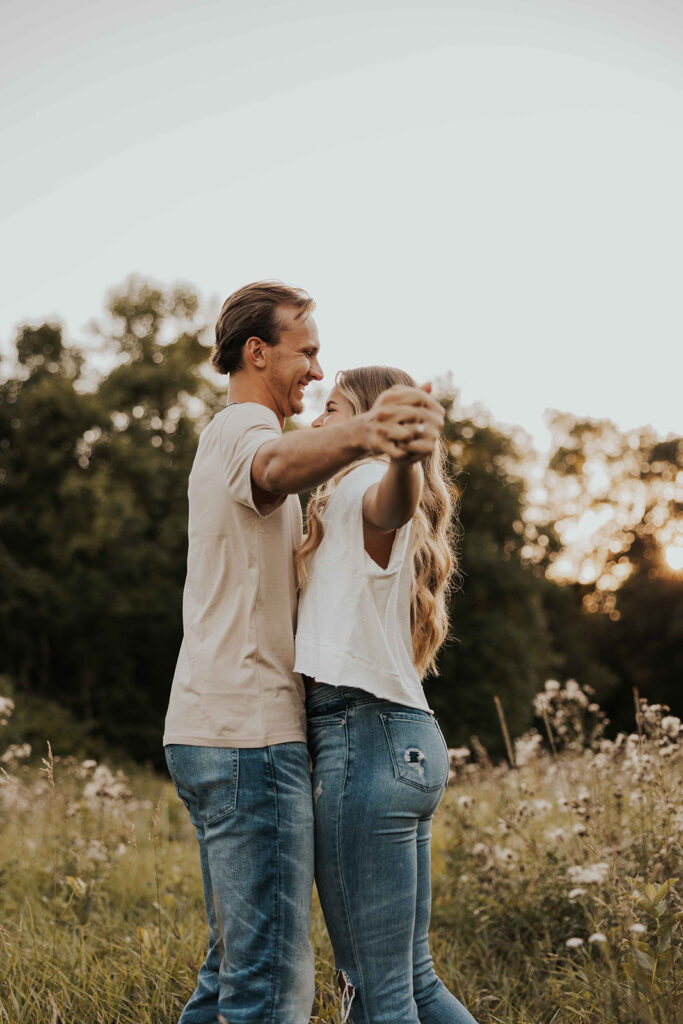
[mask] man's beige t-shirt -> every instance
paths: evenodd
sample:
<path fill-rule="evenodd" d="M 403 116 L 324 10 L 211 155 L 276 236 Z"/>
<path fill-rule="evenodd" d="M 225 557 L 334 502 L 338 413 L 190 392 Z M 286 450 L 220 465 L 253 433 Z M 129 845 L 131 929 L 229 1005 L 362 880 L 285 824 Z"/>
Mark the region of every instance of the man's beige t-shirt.
<path fill-rule="evenodd" d="M 293 671 L 297 597 L 293 552 L 302 541 L 302 516 L 298 496 L 292 495 L 260 512 L 252 495 L 251 466 L 255 454 L 264 443 L 282 436 L 277 416 L 268 408 L 256 403 L 229 404 L 202 432 L 189 480 L 189 544 L 187 574 L 183 598 L 184 635 L 173 682 L 162 742 L 217 747 L 258 747 L 306 739 L 304 692 L 301 676 Z"/>

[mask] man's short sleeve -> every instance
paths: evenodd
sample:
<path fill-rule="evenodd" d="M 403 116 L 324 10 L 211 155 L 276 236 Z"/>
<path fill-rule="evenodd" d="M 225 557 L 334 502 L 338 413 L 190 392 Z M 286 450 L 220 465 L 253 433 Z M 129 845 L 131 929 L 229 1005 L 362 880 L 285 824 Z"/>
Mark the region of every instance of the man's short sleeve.
<path fill-rule="evenodd" d="M 251 467 L 255 454 L 263 444 L 280 438 L 282 433 L 275 413 L 263 405 L 251 403 L 237 403 L 226 409 L 220 432 L 221 459 L 225 482 L 229 492 L 235 500 L 262 516 L 280 506 L 286 495 L 264 509 L 255 505 L 252 486 Z"/>

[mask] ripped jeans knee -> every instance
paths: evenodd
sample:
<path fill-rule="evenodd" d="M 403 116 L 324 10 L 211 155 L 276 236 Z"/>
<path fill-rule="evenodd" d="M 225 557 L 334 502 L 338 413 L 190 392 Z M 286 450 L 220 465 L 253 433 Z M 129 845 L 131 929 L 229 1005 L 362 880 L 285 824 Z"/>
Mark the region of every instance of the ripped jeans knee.
<path fill-rule="evenodd" d="M 341 1024 L 349 1024 L 351 1006 L 356 993 L 356 988 L 352 982 L 347 972 L 342 969 L 337 969 L 337 978 L 341 995 Z"/>

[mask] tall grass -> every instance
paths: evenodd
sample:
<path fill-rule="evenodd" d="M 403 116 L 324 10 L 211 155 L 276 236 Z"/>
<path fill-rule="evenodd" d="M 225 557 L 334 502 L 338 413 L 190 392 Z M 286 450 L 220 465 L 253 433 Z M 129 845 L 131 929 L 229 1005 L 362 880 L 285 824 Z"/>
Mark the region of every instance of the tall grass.
<path fill-rule="evenodd" d="M 476 758 L 465 748 L 452 752 L 453 779 L 435 820 L 433 844 L 433 952 L 439 974 L 482 1024 L 674 1024 L 683 1017 L 683 951 L 681 947 L 683 810 L 680 801 L 683 740 L 677 720 L 661 708 L 638 704 L 638 733 L 604 741 L 599 713 L 579 688 L 550 684 L 540 699 L 554 750 L 546 752 L 536 733 L 517 739 L 513 756 L 518 768 L 490 765 L 480 749 Z M 169 782 L 142 771 L 128 777 L 94 761 L 78 762 L 46 751 L 42 765 L 26 762 L 27 750 L 15 746 L 0 756 L 5 768 L 0 779 L 0 1021 L 9 1024 L 158 1024 L 175 1021 L 195 982 L 207 939 L 197 851 L 192 827 Z M 312 923 L 317 965 L 314 1023 L 331 1024 L 340 1018 L 331 950 L 316 901 Z"/>

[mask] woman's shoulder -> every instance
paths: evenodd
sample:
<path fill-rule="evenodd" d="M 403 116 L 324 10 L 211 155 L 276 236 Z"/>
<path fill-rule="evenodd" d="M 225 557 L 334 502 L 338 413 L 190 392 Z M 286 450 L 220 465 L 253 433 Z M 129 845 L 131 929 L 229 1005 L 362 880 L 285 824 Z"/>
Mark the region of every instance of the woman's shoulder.
<path fill-rule="evenodd" d="M 364 461 L 352 467 L 342 478 L 332 494 L 332 498 L 338 496 L 347 500 L 363 495 L 368 488 L 381 480 L 387 469 L 387 463 L 383 460 L 373 459 Z"/>

